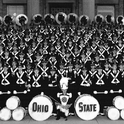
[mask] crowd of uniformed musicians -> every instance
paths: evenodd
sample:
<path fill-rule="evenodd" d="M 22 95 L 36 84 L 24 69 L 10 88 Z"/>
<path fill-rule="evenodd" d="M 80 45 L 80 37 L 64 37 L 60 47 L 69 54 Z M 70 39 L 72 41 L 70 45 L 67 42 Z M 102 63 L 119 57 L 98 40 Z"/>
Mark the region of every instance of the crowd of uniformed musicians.
<path fill-rule="evenodd" d="M 70 77 L 69 86 L 68 92 L 72 92 L 72 99 L 69 101 L 73 103 L 77 99 L 79 91 L 82 94 L 90 94 L 94 96 L 99 102 L 103 109 L 103 106 L 112 105 L 112 100 L 114 96 L 118 95 L 122 95 L 123 90 L 124 76 L 124 42 L 123 40 L 124 36 L 123 25 L 113 25 L 105 24 L 105 26 L 101 26 L 93 24 L 88 26 L 79 26 L 73 25 L 59 26 L 47 25 L 31 26 L 23 30 L 19 27 L 15 28 L 6 26 L 0 30 L 0 91 L 2 99 L 4 99 L 5 93 L 8 97 L 12 95 L 22 95 L 22 101 L 23 106 L 27 106 L 32 98 L 37 95 L 42 91 L 51 98 L 54 98 L 51 100 L 57 99 L 56 93 L 60 91 L 59 84 L 59 80 L 63 77 Z M 72 111 L 74 111 L 74 107 L 73 105 Z"/>

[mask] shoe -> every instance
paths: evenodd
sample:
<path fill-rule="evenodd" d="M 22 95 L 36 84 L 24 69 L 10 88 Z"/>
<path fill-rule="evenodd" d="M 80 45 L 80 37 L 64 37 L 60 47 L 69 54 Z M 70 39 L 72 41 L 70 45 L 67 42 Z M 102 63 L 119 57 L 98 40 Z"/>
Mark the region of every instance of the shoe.
<path fill-rule="evenodd" d="M 57 116 L 57 114 L 56 113 L 52 113 L 52 116 Z"/>
<path fill-rule="evenodd" d="M 99 113 L 99 115 L 104 116 L 106 115 L 103 113 Z"/>
<path fill-rule="evenodd" d="M 69 113 L 69 116 L 74 116 L 76 114 L 73 113 Z"/>
<path fill-rule="evenodd" d="M 57 120 L 61 119 L 57 117 L 56 120 Z"/>
<path fill-rule="evenodd" d="M 65 118 L 65 122 L 66 121 L 69 119 Z"/>

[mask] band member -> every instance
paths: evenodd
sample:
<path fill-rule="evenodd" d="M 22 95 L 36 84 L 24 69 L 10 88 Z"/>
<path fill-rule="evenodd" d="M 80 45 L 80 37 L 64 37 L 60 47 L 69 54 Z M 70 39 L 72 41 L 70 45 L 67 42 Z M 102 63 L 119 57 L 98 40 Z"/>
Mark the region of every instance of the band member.
<path fill-rule="evenodd" d="M 79 80 L 80 84 L 80 91 L 78 92 L 84 92 L 82 93 L 86 94 L 92 93 L 91 85 L 92 85 L 91 77 L 85 66 L 83 66 L 80 73 L 80 82 Z"/>
<path fill-rule="evenodd" d="M 121 54 L 124 49 L 123 39 L 120 37 L 118 40 L 117 46 L 116 44 L 117 50 L 118 52 L 117 53 L 118 55 Z"/>
<path fill-rule="evenodd" d="M 35 88 L 41 87 L 41 75 L 40 70 L 36 65 L 34 71 L 32 75 L 32 79 L 33 83 L 32 81 L 32 87 Z"/>
<path fill-rule="evenodd" d="M 6 49 L 8 48 L 5 48 L 3 56 L 2 56 L 5 63 L 9 64 L 12 56 L 10 54 L 8 50 Z"/>
<path fill-rule="evenodd" d="M 73 50 L 72 54 L 74 58 L 75 59 L 79 58 L 81 51 L 80 46 L 79 48 L 78 44 L 75 44 Z"/>
<path fill-rule="evenodd" d="M 107 57 L 108 59 L 110 48 L 108 44 L 108 42 L 104 42 L 104 43 L 105 55 L 104 53 L 106 59 Z"/>
<path fill-rule="evenodd" d="M 74 78 L 76 82 L 78 82 L 81 70 L 81 65 L 79 61 L 76 61 L 74 64 Z"/>
<path fill-rule="evenodd" d="M 57 67 L 58 66 L 57 55 L 53 53 L 50 57 L 49 60 L 51 66 L 53 66 Z"/>
<path fill-rule="evenodd" d="M 26 61 L 26 57 L 24 53 L 24 51 L 20 51 L 18 55 L 18 62 L 23 64 L 24 68 L 25 68 Z"/>
<path fill-rule="evenodd" d="M 25 90 L 27 90 L 25 86 L 27 83 L 28 78 L 26 73 L 25 70 L 24 66 L 20 63 L 19 62 L 18 69 L 15 74 L 15 78 L 13 80 L 14 84 L 13 82 L 13 93 L 16 94 L 24 94 L 28 92 Z"/>
<path fill-rule="evenodd" d="M 42 60 L 41 64 L 37 66 L 40 68 L 41 72 L 41 78 L 44 85 L 45 83 L 45 88 L 48 84 L 48 78 L 49 74 L 48 76 L 49 70 L 49 65 L 48 61 L 44 59 L 45 60 Z"/>
<path fill-rule="evenodd" d="M 64 62 L 61 61 L 59 66 L 58 69 L 59 77 L 67 76 L 66 75 L 65 66 Z"/>
<path fill-rule="evenodd" d="M 48 51 L 49 47 L 47 39 L 44 41 L 43 42 L 43 53 L 44 55 L 48 55 Z"/>
<path fill-rule="evenodd" d="M 15 58 L 13 56 L 12 61 L 10 65 L 12 66 L 10 67 L 12 76 L 16 76 L 15 75 L 18 69 L 17 64 L 17 62 Z"/>
<path fill-rule="evenodd" d="M 101 62 L 104 63 L 105 61 L 105 50 L 102 44 L 100 44 L 98 48 L 98 52 Z"/>
<path fill-rule="evenodd" d="M 49 87 L 56 87 L 59 80 L 57 79 L 59 78 L 58 73 L 55 67 L 53 66 L 51 66 L 49 75 L 48 79 L 49 77 Z"/>
<path fill-rule="evenodd" d="M 39 43 L 43 42 L 43 34 L 39 33 L 37 37 L 37 42 Z"/>
<path fill-rule="evenodd" d="M 88 67 L 90 67 L 93 56 L 90 46 L 89 45 L 86 49 L 86 64 L 85 64 L 87 69 L 89 70 L 90 68 Z"/>
<path fill-rule="evenodd" d="M 13 42 L 12 43 L 9 39 L 8 41 L 7 46 L 8 51 L 11 52 L 12 48 Z"/>
<path fill-rule="evenodd" d="M 74 80 L 74 69 L 73 64 L 74 63 L 70 62 L 68 63 L 66 69 L 67 67 L 67 73 L 66 71 L 67 77 L 71 78 L 71 80 Z"/>
<path fill-rule="evenodd" d="M 38 52 L 37 51 L 34 55 L 34 63 L 37 63 L 37 65 L 40 65 L 41 63 L 42 58 L 43 60 L 43 56 Z"/>
<path fill-rule="evenodd" d="M 2 56 L 4 50 L 4 46 L 0 41 L 0 56 Z"/>
<path fill-rule="evenodd" d="M 32 49 L 30 45 L 28 48 L 28 50 L 26 54 L 27 58 L 31 61 L 29 62 L 32 63 L 34 62 L 34 54 Z"/>
<path fill-rule="evenodd" d="M 91 79 L 93 82 L 94 78 L 94 77 L 97 72 L 96 67 L 94 63 L 95 62 L 92 62 L 91 67 L 90 71 L 89 69 L 89 74 L 91 75 Z"/>
<path fill-rule="evenodd" d="M 58 53 L 58 54 L 62 52 L 60 50 L 62 46 L 61 45 L 60 38 L 58 38 L 56 43 L 55 44 L 56 53 Z"/>
<path fill-rule="evenodd" d="M 103 111 L 104 107 L 106 104 L 107 103 L 105 99 L 107 94 L 108 94 L 108 88 L 106 86 L 108 82 L 105 82 L 105 73 L 104 75 L 103 70 L 101 66 L 99 65 L 97 68 L 97 73 L 95 75 L 93 82 L 93 96 L 97 99 L 100 104 L 100 114 L 103 115 L 104 115 Z"/>
<path fill-rule="evenodd" d="M 116 84 L 120 83 L 120 82 L 119 78 L 118 80 L 119 76 L 120 71 L 119 71 L 116 63 L 114 63 L 112 67 L 112 70 L 110 74 L 111 76 L 111 82 L 112 84 Z"/>
<path fill-rule="evenodd" d="M 18 61 L 18 57 L 19 51 L 18 50 L 17 43 L 14 43 L 13 45 L 12 54 Z"/>
<path fill-rule="evenodd" d="M 119 95 L 123 95 L 122 91 L 123 93 L 123 82 L 122 73 L 121 73 L 119 68 L 118 67 L 116 62 L 114 62 L 112 66 L 112 69 L 110 73 L 109 80 L 109 87 L 108 85 L 109 89 L 109 100 L 112 101 L 113 99 L 115 96 Z M 111 101 L 111 105 L 112 105 L 112 102 Z"/>
<path fill-rule="evenodd" d="M 3 68 L 3 72 L 1 74 L 2 78 L 1 83 L 1 85 L 6 86 L 10 85 L 11 84 L 10 80 L 11 82 L 11 75 L 10 70 L 8 66 L 8 65 L 5 64 Z"/>
<path fill-rule="evenodd" d="M 12 85 L 13 81 L 12 83 L 11 73 L 9 68 L 8 65 L 4 64 L 3 69 L 1 67 L 0 68 L 1 69 L 3 70 L 0 70 L 0 83 L 1 81 L 0 86 L 0 97 L 1 103 L 0 107 L 4 107 L 6 102 L 6 98 L 7 100 L 9 96 L 10 97 L 11 92 L 12 94 Z"/>
<path fill-rule="evenodd" d="M 95 53 L 96 52 L 98 47 L 95 40 L 95 37 L 93 37 L 92 45 L 91 48 L 93 53 Z"/>
<path fill-rule="evenodd" d="M 32 65 L 29 61 L 28 63 L 27 61 L 26 72 L 28 78 L 27 82 L 28 81 L 30 85 L 31 83 L 29 82 L 31 82 L 33 71 Z"/>
<path fill-rule="evenodd" d="M 62 103 L 56 103 L 57 115 L 56 121 L 57 120 L 59 120 L 62 115 L 65 119 L 66 121 L 67 119 L 67 118 L 69 115 L 69 109 L 71 106 L 71 104 L 68 104 L 69 98 L 72 98 L 72 94 L 71 93 L 67 93 L 68 88 L 68 84 L 69 78 L 65 77 L 63 77 L 62 79 L 61 77 L 60 83 L 60 87 L 62 91 L 62 93 L 57 93 L 57 97 L 60 98 L 60 102 Z"/>
<path fill-rule="evenodd" d="M 31 45 L 32 45 L 32 50 L 33 52 L 37 51 L 38 45 L 39 45 L 34 39 Z"/>
<path fill-rule="evenodd" d="M 19 49 L 19 50 L 24 51 L 25 51 L 27 46 L 26 46 L 25 42 L 21 39 L 20 38 Z"/>

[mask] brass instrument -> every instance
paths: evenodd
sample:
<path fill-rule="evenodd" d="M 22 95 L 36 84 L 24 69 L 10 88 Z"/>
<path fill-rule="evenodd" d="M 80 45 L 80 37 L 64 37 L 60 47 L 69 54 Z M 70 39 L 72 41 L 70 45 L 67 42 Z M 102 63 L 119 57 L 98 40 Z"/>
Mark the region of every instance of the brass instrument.
<path fill-rule="evenodd" d="M 124 17 L 121 15 L 119 15 L 116 19 L 117 24 L 124 24 Z"/>
<path fill-rule="evenodd" d="M 104 21 L 104 17 L 100 14 L 97 14 L 95 17 L 95 22 L 99 24 L 100 24 Z"/>
<path fill-rule="evenodd" d="M 54 16 L 51 14 L 47 14 L 44 16 L 44 20 L 46 24 L 53 24 L 55 20 Z"/>
<path fill-rule="evenodd" d="M 110 15 L 106 15 L 105 18 L 106 23 L 111 24 L 109 23 L 114 23 L 115 19 L 114 20 L 114 16 Z"/>
<path fill-rule="evenodd" d="M 12 16 L 7 14 L 7 15 L 4 16 L 3 21 L 5 25 L 11 25 L 13 23 L 13 19 Z"/>
<path fill-rule="evenodd" d="M 78 18 L 77 14 L 73 13 L 69 13 L 71 14 L 68 14 L 67 19 L 69 23 L 69 24 L 73 24 L 77 23 L 78 19 Z"/>
<path fill-rule="evenodd" d="M 41 24 L 42 21 L 43 23 L 43 18 L 41 14 L 35 14 L 33 17 L 33 21 L 35 25 L 37 25 Z"/>
<path fill-rule="evenodd" d="M 67 15 L 65 13 L 61 12 L 60 12 L 56 14 L 55 19 L 58 24 L 62 24 L 66 23 L 67 19 Z"/>
<path fill-rule="evenodd" d="M 23 26 L 28 23 L 28 17 L 24 14 L 19 14 L 18 16 L 17 14 L 16 20 L 16 24 L 20 26 Z"/>
<path fill-rule="evenodd" d="M 89 20 L 89 17 L 86 15 L 81 15 L 79 18 L 79 23 L 80 25 L 84 25 L 84 26 L 88 24 Z"/>

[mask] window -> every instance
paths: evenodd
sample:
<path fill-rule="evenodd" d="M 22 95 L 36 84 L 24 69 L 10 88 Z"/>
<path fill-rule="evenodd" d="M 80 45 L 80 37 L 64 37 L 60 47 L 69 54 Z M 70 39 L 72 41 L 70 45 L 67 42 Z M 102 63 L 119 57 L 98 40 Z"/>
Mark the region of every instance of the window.
<path fill-rule="evenodd" d="M 17 15 L 20 14 L 24 14 L 24 6 L 22 5 L 8 5 L 7 8 L 7 14 L 13 15 L 13 13 L 16 13 Z"/>
<path fill-rule="evenodd" d="M 71 13 L 73 9 L 73 4 L 71 3 L 58 3 L 60 4 L 56 3 L 50 3 L 49 6 L 49 12 L 54 15 L 55 15 L 59 12 L 63 12 L 67 14 Z"/>
<path fill-rule="evenodd" d="M 115 16 L 114 15 L 114 10 L 115 12 L 114 8 L 115 10 L 114 6 L 104 6 L 100 5 L 102 6 L 97 6 L 97 14 L 100 14 L 104 16 L 109 15 Z"/>

